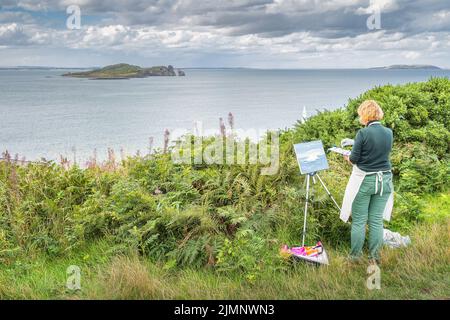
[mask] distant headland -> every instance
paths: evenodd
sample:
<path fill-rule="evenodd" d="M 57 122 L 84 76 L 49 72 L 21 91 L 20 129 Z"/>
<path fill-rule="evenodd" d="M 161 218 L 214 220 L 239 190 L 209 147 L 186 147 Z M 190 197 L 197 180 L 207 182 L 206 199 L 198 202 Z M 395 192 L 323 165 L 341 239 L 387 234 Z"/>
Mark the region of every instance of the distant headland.
<path fill-rule="evenodd" d="M 392 65 L 390 66 L 379 67 L 369 68 L 372 69 L 380 69 L 387 70 L 406 69 L 425 70 L 442 70 L 441 68 L 433 65 Z"/>
<path fill-rule="evenodd" d="M 181 70 L 177 69 L 170 65 L 166 67 L 167 66 L 156 66 L 148 68 L 144 68 L 134 65 L 119 63 L 121 64 L 110 65 L 103 68 L 82 72 L 71 72 L 63 74 L 62 76 L 70 77 L 83 78 L 87 78 L 95 80 L 112 80 L 119 79 L 142 78 L 154 76 L 185 76 L 185 72 Z"/>

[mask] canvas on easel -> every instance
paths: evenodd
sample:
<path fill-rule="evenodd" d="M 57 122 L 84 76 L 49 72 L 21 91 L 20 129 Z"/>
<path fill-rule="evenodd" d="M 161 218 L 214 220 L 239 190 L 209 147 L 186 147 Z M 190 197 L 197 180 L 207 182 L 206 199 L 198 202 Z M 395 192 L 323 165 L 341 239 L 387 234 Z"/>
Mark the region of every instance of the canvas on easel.
<path fill-rule="evenodd" d="M 306 176 L 306 198 L 304 212 L 304 220 L 302 236 L 302 245 L 298 247 L 294 247 L 290 248 L 286 245 L 282 247 L 281 252 L 283 254 L 294 257 L 300 260 L 321 265 L 328 265 L 329 263 L 327 254 L 320 240 L 315 246 L 305 246 L 306 225 L 310 187 L 310 179 L 312 178 L 314 185 L 316 181 L 315 178 L 317 177 L 323 187 L 334 203 L 340 211 L 339 206 L 320 177 L 316 172 L 328 169 L 329 167 L 322 141 L 318 140 L 319 141 L 314 141 L 295 144 L 294 148 L 298 164 L 299 164 L 301 174 Z"/>
<path fill-rule="evenodd" d="M 329 167 L 323 145 L 321 140 L 317 140 L 319 141 L 314 141 L 296 144 L 294 146 L 295 151 L 301 174 L 310 174 L 319 171 L 328 169 Z"/>

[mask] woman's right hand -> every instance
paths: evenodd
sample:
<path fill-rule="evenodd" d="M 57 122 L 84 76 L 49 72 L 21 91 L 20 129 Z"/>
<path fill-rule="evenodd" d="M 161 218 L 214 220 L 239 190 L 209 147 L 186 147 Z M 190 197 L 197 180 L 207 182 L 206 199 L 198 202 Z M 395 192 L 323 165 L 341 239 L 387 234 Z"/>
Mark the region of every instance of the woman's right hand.
<path fill-rule="evenodd" d="M 346 161 L 351 165 L 353 165 L 349 158 L 349 156 L 345 155 L 343 156 Z"/>

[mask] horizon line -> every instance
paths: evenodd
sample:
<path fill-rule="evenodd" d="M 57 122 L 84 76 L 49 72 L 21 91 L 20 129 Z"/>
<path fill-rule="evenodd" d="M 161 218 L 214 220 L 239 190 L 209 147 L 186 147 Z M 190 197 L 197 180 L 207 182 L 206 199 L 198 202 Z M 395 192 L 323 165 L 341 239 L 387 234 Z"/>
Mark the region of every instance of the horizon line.
<path fill-rule="evenodd" d="M 239 69 L 262 70 L 350 70 L 373 69 L 387 69 L 392 66 L 412 66 L 435 67 L 444 70 L 450 70 L 450 67 L 442 67 L 430 64 L 395 64 L 393 65 L 378 66 L 358 67 L 296 67 L 288 68 L 290 67 L 274 68 L 255 67 L 237 66 L 227 67 L 223 66 L 205 67 L 198 66 L 178 67 L 173 67 L 176 69 Z M 58 66 L 32 65 L 9 65 L 5 66 L 0 66 L 0 69 L 28 68 L 56 69 L 89 69 L 102 68 L 102 66 L 88 66 L 84 67 L 78 66 L 79 67 Z"/>

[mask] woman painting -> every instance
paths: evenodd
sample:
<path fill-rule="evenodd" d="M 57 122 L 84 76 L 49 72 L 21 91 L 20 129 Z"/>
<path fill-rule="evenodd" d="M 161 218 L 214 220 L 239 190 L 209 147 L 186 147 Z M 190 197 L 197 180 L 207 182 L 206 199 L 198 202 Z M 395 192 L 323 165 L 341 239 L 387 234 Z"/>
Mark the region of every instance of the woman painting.
<path fill-rule="evenodd" d="M 368 100 L 362 103 L 358 109 L 360 123 L 365 126 L 357 132 L 351 154 L 345 158 L 353 167 L 353 171 L 346 189 L 341 212 L 341 219 L 347 222 L 351 213 L 352 217 L 351 238 L 351 248 L 350 257 L 352 261 L 360 260 L 365 239 L 366 223 L 369 227 L 369 236 L 368 243 L 370 263 L 380 263 L 380 249 L 383 243 L 383 219 L 390 220 L 393 204 L 393 190 L 390 158 L 393 142 L 393 135 L 392 130 L 383 126 L 380 122 L 384 115 L 382 110 L 376 101 Z"/>

